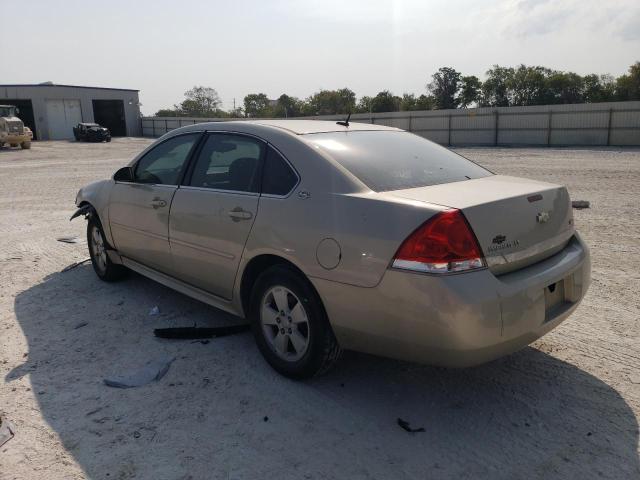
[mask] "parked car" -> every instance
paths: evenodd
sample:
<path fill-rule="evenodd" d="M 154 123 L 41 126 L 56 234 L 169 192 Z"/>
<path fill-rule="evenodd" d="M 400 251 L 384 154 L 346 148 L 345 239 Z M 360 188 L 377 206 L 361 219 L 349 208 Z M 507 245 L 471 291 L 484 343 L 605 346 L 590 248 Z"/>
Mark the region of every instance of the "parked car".
<path fill-rule="evenodd" d="M 400 359 L 457 367 L 475 365 L 517 351 L 559 325 L 577 308 L 590 283 L 590 252 L 575 229 L 567 188 L 542 182 L 494 174 L 472 162 L 419 136 L 394 128 L 377 125 L 304 120 L 202 123 L 174 130 L 155 142 L 109 179 L 87 185 L 78 192 L 74 217 L 84 213 L 88 218 L 87 236 L 93 269 L 101 280 L 118 280 L 127 268 L 251 322 L 257 345 L 268 362 L 284 375 L 302 379 L 324 371 L 335 362 L 343 348 Z"/>
<path fill-rule="evenodd" d="M 105 127 L 103 127 L 96 123 L 79 123 L 73 130 L 76 141 L 99 142 L 105 141 L 110 143 L 111 139 L 111 135 L 109 130 Z"/>

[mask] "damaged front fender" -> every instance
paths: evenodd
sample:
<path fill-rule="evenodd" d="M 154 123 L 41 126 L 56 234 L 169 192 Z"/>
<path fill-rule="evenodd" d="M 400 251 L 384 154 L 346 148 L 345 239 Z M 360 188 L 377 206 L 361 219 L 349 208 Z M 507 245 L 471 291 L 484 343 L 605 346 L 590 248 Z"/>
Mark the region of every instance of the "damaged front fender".
<path fill-rule="evenodd" d="M 93 207 L 90 205 L 85 205 L 76 210 L 76 212 L 70 217 L 70 221 L 71 221 L 75 218 L 82 215 L 88 216 L 92 214 L 93 212 Z"/>

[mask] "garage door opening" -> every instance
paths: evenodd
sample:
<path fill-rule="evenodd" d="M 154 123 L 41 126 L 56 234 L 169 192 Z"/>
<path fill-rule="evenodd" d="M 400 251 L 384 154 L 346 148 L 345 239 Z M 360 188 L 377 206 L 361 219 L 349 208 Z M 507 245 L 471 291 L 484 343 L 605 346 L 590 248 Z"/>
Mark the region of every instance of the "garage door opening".
<path fill-rule="evenodd" d="M 124 104 L 123 100 L 93 100 L 94 121 L 110 130 L 111 136 L 126 136 L 126 124 L 125 119 Z"/>
<path fill-rule="evenodd" d="M 35 121 L 32 103 L 30 99 L 0 99 L 0 104 L 5 105 L 13 105 L 19 109 L 17 116 L 22 120 L 25 126 L 29 127 L 32 131 L 34 136 L 34 140 L 37 140 L 37 137 L 35 125 Z"/>

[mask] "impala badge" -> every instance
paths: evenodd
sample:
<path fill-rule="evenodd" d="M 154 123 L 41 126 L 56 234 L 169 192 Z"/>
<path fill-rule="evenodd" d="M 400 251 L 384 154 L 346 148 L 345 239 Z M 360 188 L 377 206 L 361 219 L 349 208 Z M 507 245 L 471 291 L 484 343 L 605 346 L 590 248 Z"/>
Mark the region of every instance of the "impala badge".
<path fill-rule="evenodd" d="M 550 213 L 548 212 L 541 212 L 536 215 L 536 219 L 537 223 L 545 223 L 549 220 L 550 216 Z"/>

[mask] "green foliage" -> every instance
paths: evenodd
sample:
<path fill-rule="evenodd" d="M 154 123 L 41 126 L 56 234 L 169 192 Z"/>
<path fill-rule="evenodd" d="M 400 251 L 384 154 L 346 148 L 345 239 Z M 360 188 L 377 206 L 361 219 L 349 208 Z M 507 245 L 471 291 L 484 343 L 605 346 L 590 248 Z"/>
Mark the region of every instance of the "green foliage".
<path fill-rule="evenodd" d="M 514 69 L 501 67 L 499 65 L 495 65 L 486 72 L 487 79 L 482 83 L 482 97 L 481 104 L 484 106 L 509 106 L 509 90 L 508 83 L 514 74 Z"/>
<path fill-rule="evenodd" d="M 345 114 L 356 110 L 356 96 L 354 92 L 346 87 L 338 90 L 322 90 L 314 94 L 306 100 L 303 110 L 305 115 L 320 115 Z"/>
<path fill-rule="evenodd" d="M 629 68 L 628 74 L 623 75 L 617 79 L 616 86 L 616 95 L 617 99 L 622 101 L 627 100 L 640 100 L 640 62 L 637 62 Z"/>
<path fill-rule="evenodd" d="M 628 72 L 616 79 L 609 75 L 588 74 L 584 76 L 571 72 L 559 71 L 540 66 L 529 66 L 522 64 L 515 68 L 493 65 L 486 73 L 484 83 L 474 75 L 464 76 L 451 67 L 442 67 L 435 73 L 427 86 L 428 93 L 419 95 L 405 93 L 400 97 L 387 90 L 383 90 L 373 97 L 363 96 L 356 103 L 356 94 L 348 88 L 333 90 L 320 90 L 304 100 L 284 94 L 276 100 L 270 100 L 265 93 L 249 94 L 244 99 L 244 107 L 227 112 L 219 108 L 221 102 L 216 90 L 210 87 L 196 86 L 184 93 L 186 99 L 170 108 L 160 109 L 155 116 L 228 117 L 275 117 L 279 118 L 356 113 L 428 110 L 476 106 L 517 106 L 636 100 L 640 100 L 640 61 L 630 66 Z"/>
<path fill-rule="evenodd" d="M 256 117 L 268 117 L 272 116 L 272 108 L 271 103 L 266 94 L 262 93 L 256 94 L 249 94 L 244 97 L 244 108 L 245 116 L 253 118 Z"/>
<path fill-rule="evenodd" d="M 442 67 L 437 72 L 432 75 L 432 80 L 427 86 L 427 88 L 434 98 L 437 109 L 450 109 L 457 108 L 460 102 L 458 95 L 462 81 L 462 75 L 454 69 L 450 67 Z"/>
<path fill-rule="evenodd" d="M 461 82 L 459 98 L 459 104 L 461 108 L 466 108 L 473 104 L 478 104 L 480 100 L 482 83 L 476 76 L 473 75 L 469 76 L 461 76 Z"/>

